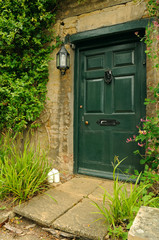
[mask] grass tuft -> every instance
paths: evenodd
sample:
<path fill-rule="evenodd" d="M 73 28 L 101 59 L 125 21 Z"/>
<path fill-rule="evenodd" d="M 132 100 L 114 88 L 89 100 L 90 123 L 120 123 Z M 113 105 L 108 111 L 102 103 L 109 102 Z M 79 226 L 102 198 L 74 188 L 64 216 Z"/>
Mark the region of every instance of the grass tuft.
<path fill-rule="evenodd" d="M 16 143 L 11 137 L 7 136 L 0 140 L 1 144 L 0 151 L 0 199 L 4 199 L 8 196 L 12 196 L 15 202 L 17 200 L 23 201 L 21 200 L 26 200 L 32 198 L 36 194 L 43 190 L 47 187 L 47 175 L 50 169 L 49 166 L 48 161 L 45 154 L 41 153 L 40 149 L 35 150 L 33 146 L 32 148 L 27 140 L 24 144 L 23 151 L 20 151 L 19 147 Z"/>

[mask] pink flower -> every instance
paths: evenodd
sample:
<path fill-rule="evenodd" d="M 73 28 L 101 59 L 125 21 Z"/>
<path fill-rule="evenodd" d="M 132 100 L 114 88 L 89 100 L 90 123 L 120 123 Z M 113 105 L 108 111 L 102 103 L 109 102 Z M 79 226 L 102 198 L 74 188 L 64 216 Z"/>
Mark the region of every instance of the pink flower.
<path fill-rule="evenodd" d="M 146 134 L 148 133 L 144 130 L 139 130 L 139 134 L 147 135 Z"/>
<path fill-rule="evenodd" d="M 126 143 L 132 142 L 133 141 L 132 138 L 128 139 L 128 137 Z"/>
<path fill-rule="evenodd" d="M 141 122 L 145 122 L 145 120 L 141 118 L 140 120 Z"/>
<path fill-rule="evenodd" d="M 142 122 L 149 122 L 150 120 L 147 119 L 147 117 L 145 121 L 142 117 L 140 120 Z"/>
<path fill-rule="evenodd" d="M 159 42 L 159 35 L 157 35 L 157 39 Z"/>
<path fill-rule="evenodd" d="M 159 27 L 159 23 L 157 21 L 153 21 L 154 26 Z"/>
<path fill-rule="evenodd" d="M 133 33 L 137 36 L 139 33 L 137 30 L 136 32 Z"/>
<path fill-rule="evenodd" d="M 147 132 L 144 130 L 142 132 L 143 135 L 146 135 Z"/>
<path fill-rule="evenodd" d="M 141 145 L 138 141 L 138 146 L 143 147 L 145 145 L 141 143 Z"/>
<path fill-rule="evenodd" d="M 152 151 L 153 149 L 149 147 L 148 146 L 148 150 Z"/>
<path fill-rule="evenodd" d="M 127 138 L 126 142 L 128 143 L 131 142 L 135 141 L 136 137 L 137 136 L 133 135 L 133 139 L 131 138 Z"/>

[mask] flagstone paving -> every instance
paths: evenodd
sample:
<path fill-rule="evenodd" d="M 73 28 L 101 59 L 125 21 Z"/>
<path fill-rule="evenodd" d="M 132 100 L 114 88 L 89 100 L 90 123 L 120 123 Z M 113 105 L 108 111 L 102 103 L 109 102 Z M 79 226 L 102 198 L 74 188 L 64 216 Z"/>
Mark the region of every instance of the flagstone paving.
<path fill-rule="evenodd" d="M 81 238 L 90 239 L 95 240 L 104 239 L 107 233 L 107 226 L 102 219 L 98 221 L 95 221 L 101 216 L 97 213 L 97 209 L 92 205 L 92 201 L 96 201 L 100 206 L 102 203 L 102 193 L 105 191 L 99 187 L 101 186 L 104 187 L 108 192 L 112 193 L 113 189 L 113 181 L 109 180 L 105 180 L 96 178 L 81 176 L 77 176 L 69 181 L 54 188 L 49 189 L 45 194 L 35 197 L 26 203 L 19 205 L 14 208 L 14 212 L 20 215 L 30 219 L 36 222 L 41 225 L 49 227 L 70 233 Z"/>

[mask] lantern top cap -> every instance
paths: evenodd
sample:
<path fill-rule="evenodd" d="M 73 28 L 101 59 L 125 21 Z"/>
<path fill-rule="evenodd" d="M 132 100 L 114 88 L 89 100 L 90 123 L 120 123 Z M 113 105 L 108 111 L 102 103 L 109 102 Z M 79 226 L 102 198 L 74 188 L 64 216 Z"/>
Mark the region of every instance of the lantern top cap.
<path fill-rule="evenodd" d="M 61 48 L 58 53 L 65 53 L 69 54 L 64 45 L 64 43 L 61 47 Z"/>

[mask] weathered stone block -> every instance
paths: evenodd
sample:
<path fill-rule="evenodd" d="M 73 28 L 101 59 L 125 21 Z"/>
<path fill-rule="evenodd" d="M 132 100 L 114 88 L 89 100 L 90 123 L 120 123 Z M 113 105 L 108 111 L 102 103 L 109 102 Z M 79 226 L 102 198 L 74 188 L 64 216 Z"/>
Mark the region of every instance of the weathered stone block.
<path fill-rule="evenodd" d="M 131 1 L 132 0 L 106 0 L 108 1 L 102 0 L 86 0 L 82 2 L 79 5 L 78 1 L 74 1 L 68 0 L 65 3 L 65 5 L 61 3 L 61 7 L 60 7 L 57 15 L 58 19 L 62 19 L 74 16 L 78 16 L 82 14 L 91 12 L 105 8 L 122 4 L 124 4 Z"/>
<path fill-rule="evenodd" d="M 77 17 L 72 17 L 64 19 L 63 23 L 64 21 L 64 28 L 68 29 L 71 28 L 75 28 L 76 26 L 77 21 Z"/>
<path fill-rule="evenodd" d="M 94 12 L 89 14 L 81 15 L 78 20 L 78 24 L 77 28 L 78 32 L 80 32 L 95 29 L 100 27 L 113 25 L 129 21 L 136 20 L 143 17 L 146 8 L 144 3 L 140 4 L 128 3 L 129 4 L 118 6 L 116 6 L 109 8 L 104 9 L 100 11 Z"/>
<path fill-rule="evenodd" d="M 159 219 L 159 209 L 155 208 L 142 206 L 139 211 L 128 234 L 128 240 L 158 240 L 159 238 L 159 223 L 158 225 Z"/>

